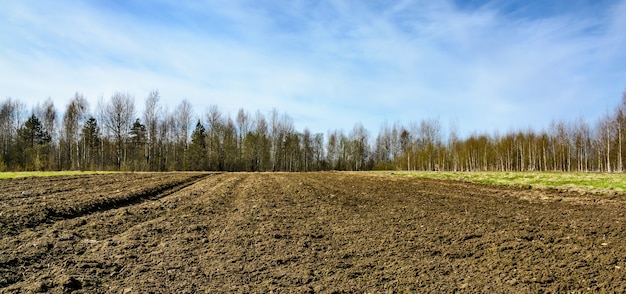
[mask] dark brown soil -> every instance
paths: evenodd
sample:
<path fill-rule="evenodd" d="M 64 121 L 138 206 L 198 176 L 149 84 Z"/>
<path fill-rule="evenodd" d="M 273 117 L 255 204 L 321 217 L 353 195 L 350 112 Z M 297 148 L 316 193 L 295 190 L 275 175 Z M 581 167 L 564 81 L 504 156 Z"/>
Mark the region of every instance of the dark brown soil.
<path fill-rule="evenodd" d="M 0 292 L 157 293 L 238 292 L 242 293 L 443 292 L 546 293 L 551 292 L 626 291 L 626 200 L 616 197 L 491 187 L 472 184 L 355 173 L 329 173 L 130 174 L 0 181 Z"/>

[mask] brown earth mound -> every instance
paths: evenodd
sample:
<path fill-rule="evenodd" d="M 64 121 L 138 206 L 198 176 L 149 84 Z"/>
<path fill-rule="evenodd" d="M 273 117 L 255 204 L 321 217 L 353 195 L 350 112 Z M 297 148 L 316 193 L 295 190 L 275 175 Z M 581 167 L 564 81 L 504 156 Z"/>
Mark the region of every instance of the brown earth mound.
<path fill-rule="evenodd" d="M 199 174 L 162 174 L 103 175 L 47 179 L 27 179 L 0 181 L 0 292 L 12 293 L 45 291 L 87 293 L 110 292 L 118 293 L 273 292 L 374 292 L 494 292 L 498 293 L 545 292 L 626 291 L 625 201 L 619 198 L 605 199 L 551 192 L 490 187 L 473 184 L 354 173 L 251 173 Z"/>

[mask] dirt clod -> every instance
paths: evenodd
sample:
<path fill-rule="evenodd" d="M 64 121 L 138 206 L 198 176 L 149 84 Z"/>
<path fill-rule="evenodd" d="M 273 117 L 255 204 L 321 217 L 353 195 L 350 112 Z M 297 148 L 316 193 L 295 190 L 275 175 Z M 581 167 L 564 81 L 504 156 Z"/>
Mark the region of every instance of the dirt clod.
<path fill-rule="evenodd" d="M 70 276 L 68 277 L 63 277 L 62 276 L 60 285 L 61 284 L 65 293 L 74 291 L 82 288 L 82 282 L 74 277 Z"/>

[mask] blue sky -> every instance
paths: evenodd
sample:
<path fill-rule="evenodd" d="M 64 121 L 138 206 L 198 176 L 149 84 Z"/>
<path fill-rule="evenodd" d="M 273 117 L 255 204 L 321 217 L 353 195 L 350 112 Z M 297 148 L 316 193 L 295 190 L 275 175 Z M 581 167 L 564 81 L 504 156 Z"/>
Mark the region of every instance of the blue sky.
<path fill-rule="evenodd" d="M 454 120 L 462 135 L 533 127 L 537 130 L 547 127 L 553 119 L 573 120 L 582 116 L 591 124 L 620 102 L 626 82 L 626 1 L 449 1 L 445 0 L 379 1 L 237 1 L 227 0 L 205 1 L 22 1 L 0 0 L 0 98 L 15 97 L 31 106 L 50 97 L 62 111 L 75 92 L 83 93 L 94 109 L 100 96 L 107 99 L 116 91 L 132 93 L 139 112 L 150 90 L 159 90 L 164 105 L 173 110 L 183 98 L 189 100 L 200 117 L 213 104 L 234 116 L 239 108 L 266 113 L 274 108 L 291 116 L 299 130 L 308 127 L 316 133 L 338 128 L 348 131 L 359 121 L 375 135 L 383 121 L 407 123 L 437 117 L 444 126 Z"/>

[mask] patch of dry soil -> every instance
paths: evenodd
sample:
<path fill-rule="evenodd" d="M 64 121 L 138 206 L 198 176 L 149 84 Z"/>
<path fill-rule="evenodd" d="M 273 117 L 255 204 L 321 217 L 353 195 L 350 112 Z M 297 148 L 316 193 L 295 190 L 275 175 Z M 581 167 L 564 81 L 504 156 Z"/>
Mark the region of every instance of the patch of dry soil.
<path fill-rule="evenodd" d="M 84 176 L 53 181 L 26 179 L 15 182 L 0 182 L 0 209 L 3 233 L 0 237 L 0 293 L 40 292 L 113 293 L 280 292 L 288 293 L 415 292 L 495 292 L 499 293 L 542 292 L 626 291 L 625 201 L 619 199 L 596 201 L 556 192 L 498 188 L 464 183 L 353 173 L 308 173 L 150 174 L 119 178 L 115 175 Z M 41 207 L 42 203 L 68 213 L 46 214 L 24 224 Z M 20 218 L 6 217 L 14 213 L 14 206 Z"/>

